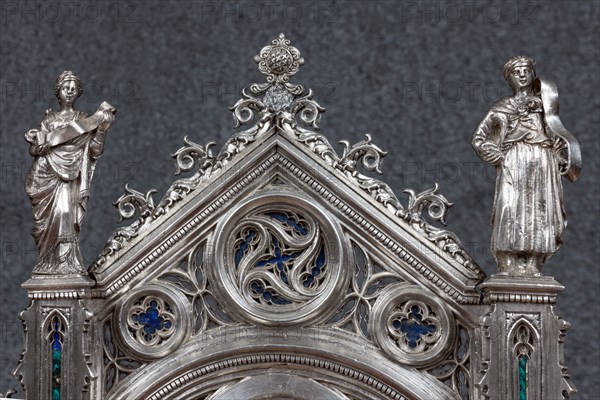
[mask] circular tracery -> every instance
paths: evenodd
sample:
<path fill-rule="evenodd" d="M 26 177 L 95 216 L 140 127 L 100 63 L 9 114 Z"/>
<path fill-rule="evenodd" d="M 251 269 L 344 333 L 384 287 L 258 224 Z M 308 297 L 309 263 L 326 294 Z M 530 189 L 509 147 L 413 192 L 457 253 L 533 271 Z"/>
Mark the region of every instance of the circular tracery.
<path fill-rule="evenodd" d="M 420 366 L 430 365 L 446 356 L 453 342 L 455 333 L 455 323 L 452 315 L 440 300 L 425 290 L 415 285 L 403 283 L 386 287 L 381 293 L 374 305 L 369 318 L 369 329 L 375 342 L 391 357 L 403 363 Z"/>
<path fill-rule="evenodd" d="M 188 301 L 183 294 L 164 285 L 150 284 L 133 290 L 123 298 L 117 310 L 117 329 L 122 341 L 131 353 L 143 359 L 154 359 L 164 357 L 180 345 L 188 333 L 188 328 L 190 324 L 189 317 L 192 311 Z"/>
<path fill-rule="evenodd" d="M 338 226 L 331 217 L 313 206 L 301 196 L 268 191 L 254 197 L 230 211 L 217 228 L 214 243 L 214 250 L 209 252 L 213 258 L 212 274 L 219 292 L 229 311 L 246 321 L 271 325 L 303 324 L 325 318 L 334 311 L 346 279 L 345 260 L 350 252 Z"/>

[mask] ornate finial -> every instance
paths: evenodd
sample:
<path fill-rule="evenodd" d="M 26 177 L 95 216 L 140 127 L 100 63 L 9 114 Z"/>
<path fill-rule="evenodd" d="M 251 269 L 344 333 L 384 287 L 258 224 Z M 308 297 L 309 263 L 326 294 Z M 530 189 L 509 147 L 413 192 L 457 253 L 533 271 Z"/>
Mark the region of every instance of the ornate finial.
<path fill-rule="evenodd" d="M 272 83 L 280 83 L 284 84 L 288 82 L 290 76 L 294 75 L 298 72 L 300 65 L 304 64 L 304 59 L 300 57 L 300 53 L 298 49 L 290 45 L 291 41 L 285 38 L 285 34 L 281 33 L 277 39 L 272 40 L 271 45 L 264 46 L 258 55 L 254 56 L 254 61 L 258 63 L 260 72 L 267 76 L 267 82 Z"/>
<path fill-rule="evenodd" d="M 190 171 L 197 166 L 197 171 L 193 176 L 175 181 L 159 203 L 150 213 L 141 212 L 137 221 L 131 226 L 117 230 L 112 236 L 91 270 L 96 273 L 103 271 L 103 264 L 131 238 L 139 235 L 140 230 L 150 226 L 152 222 L 171 211 L 174 205 L 196 189 L 238 156 L 242 156 L 248 147 L 260 137 L 276 132 L 300 143 L 335 169 L 343 173 L 348 180 L 366 192 L 394 215 L 406 221 L 416 230 L 460 263 L 479 274 L 479 270 L 458 239 L 453 233 L 431 226 L 421 215 L 426 209 L 430 218 L 443 224 L 448 208 L 452 205 L 437 191 L 437 187 L 418 194 L 410 190 L 409 208 L 404 208 L 387 183 L 365 175 L 361 171 L 382 173 L 381 161 L 387 153 L 372 143 L 371 137 L 368 133 L 365 140 L 351 145 L 346 141 L 341 141 L 346 146 L 341 158 L 323 134 L 318 133 L 321 114 L 326 110 L 313 99 L 313 91 L 289 82 L 290 76 L 295 75 L 304 61 L 299 52 L 282 33 L 262 49 L 254 59 L 259 65 L 259 69 L 267 78 L 267 82 L 251 84 L 242 91 L 243 97 L 232 108 L 235 128 L 249 127 L 233 134 L 214 158 L 211 152 L 212 142 L 204 147 L 185 138 L 185 145 L 173 155 L 177 160 L 177 173 Z M 146 205 L 148 196 L 138 192 L 130 196 L 126 196 L 126 200 L 135 200 L 137 205 Z"/>

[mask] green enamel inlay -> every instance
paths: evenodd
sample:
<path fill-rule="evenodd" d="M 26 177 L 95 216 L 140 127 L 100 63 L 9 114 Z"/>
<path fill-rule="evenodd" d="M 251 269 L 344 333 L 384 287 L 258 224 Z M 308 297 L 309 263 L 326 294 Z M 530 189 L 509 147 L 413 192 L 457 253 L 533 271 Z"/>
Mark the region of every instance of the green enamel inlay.
<path fill-rule="evenodd" d="M 524 355 L 520 355 L 518 361 L 519 383 L 519 400 L 527 400 L 527 383 L 528 385 L 527 378 L 527 368 L 528 356 Z"/>

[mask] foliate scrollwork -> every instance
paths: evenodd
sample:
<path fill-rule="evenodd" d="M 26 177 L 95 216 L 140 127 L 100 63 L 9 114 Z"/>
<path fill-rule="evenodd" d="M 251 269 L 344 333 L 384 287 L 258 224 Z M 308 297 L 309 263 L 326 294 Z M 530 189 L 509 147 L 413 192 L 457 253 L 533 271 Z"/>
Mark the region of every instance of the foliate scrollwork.
<path fill-rule="evenodd" d="M 476 264 L 467 252 L 459 239 L 454 233 L 434 226 L 428 223 L 422 216 L 423 211 L 427 210 L 428 216 L 432 219 L 439 222 L 444 225 L 448 210 L 453 204 L 448 201 L 442 194 L 438 193 L 438 184 L 435 182 L 434 187 L 417 194 L 412 190 L 405 190 L 409 195 L 409 199 L 408 208 L 397 210 L 396 215 L 407 221 L 411 227 L 420 233 L 444 251 L 449 254 L 457 261 L 482 278 L 484 277 L 483 273 Z"/>
<path fill-rule="evenodd" d="M 402 283 L 388 286 L 379 297 L 375 303 L 369 319 L 369 330 L 374 340 L 383 350 L 387 355 L 401 362 L 417 366 L 424 366 L 431 365 L 447 355 L 453 343 L 456 329 L 453 316 L 446 308 L 442 301 L 434 297 L 428 292 L 414 285 Z"/>
<path fill-rule="evenodd" d="M 431 225 L 422 218 L 422 212 L 426 209 L 430 217 L 444 224 L 448 208 L 452 205 L 438 191 L 437 184 L 433 188 L 417 194 L 411 190 L 407 191 L 410 195 L 408 208 L 404 207 L 387 183 L 359 172 L 359 167 L 368 172 L 382 173 L 381 162 L 387 153 L 372 143 L 371 135 L 366 133 L 366 140 L 351 145 L 346 141 L 342 141 L 345 147 L 341 158 L 323 134 L 318 133 L 321 116 L 325 109 L 313 99 L 314 91 L 289 82 L 290 77 L 296 74 L 304 61 L 298 50 L 282 34 L 259 52 L 255 58 L 260 70 L 267 78 L 265 83 L 254 83 L 243 89 L 242 96 L 231 109 L 235 127 L 248 126 L 245 130 L 234 133 L 214 158 L 211 152 L 212 142 L 204 147 L 185 139 L 186 145 L 172 155 L 177 158 L 177 173 L 190 171 L 194 164 L 198 165 L 198 171 L 190 178 L 180 179 L 173 184 L 159 204 L 152 212 L 152 218 L 156 219 L 170 210 L 174 204 L 185 197 L 203 182 L 220 170 L 260 137 L 277 132 L 306 146 L 308 150 L 342 173 L 348 180 L 384 206 L 389 212 L 405 220 L 417 231 L 457 261 L 481 276 L 481 272 L 454 234 Z M 139 233 L 140 223 L 136 222 L 132 226 L 120 229 L 115 232 L 93 267 L 98 270 L 109 256 L 122 247 L 125 242 Z"/>
<path fill-rule="evenodd" d="M 229 310 L 243 320 L 268 325 L 280 325 L 301 324 L 325 318 L 331 313 L 341 294 L 341 289 L 345 284 L 347 275 L 344 261 L 348 253 L 339 230 L 330 217 L 311 205 L 307 200 L 297 195 L 265 192 L 248 201 L 228 214 L 216 230 L 215 247 L 210 253 L 216 258 L 210 263 L 224 267 L 211 270 L 216 289 L 227 304 Z"/>
<path fill-rule="evenodd" d="M 217 168 L 217 163 L 212 154 L 212 147 L 216 144 L 210 141 L 205 147 L 189 140 L 187 136 L 183 138 L 185 145 L 171 155 L 176 159 L 176 175 L 191 171 L 196 167 L 196 172 L 190 177 L 180 179 L 174 182 L 163 197 L 158 206 L 154 206 L 152 195 L 156 190 L 152 189 L 144 194 L 125 186 L 125 193 L 114 204 L 119 210 L 119 221 L 133 218 L 137 213 L 138 217 L 133 224 L 116 230 L 112 233 L 107 243 L 91 267 L 91 272 L 99 272 L 110 256 L 122 249 L 125 243 L 132 238 L 136 237 L 154 220 L 164 214 L 175 204 L 196 188 L 202 181 L 208 179 Z"/>
<path fill-rule="evenodd" d="M 137 218 L 131 225 L 117 229 L 112 233 L 107 242 L 92 266 L 90 271 L 95 272 L 100 270 L 102 265 L 106 262 L 107 258 L 122 248 L 125 242 L 134 237 L 138 236 L 143 227 L 151 221 L 151 217 L 155 209 L 152 196 L 157 190 L 151 189 L 145 194 L 130 188 L 128 184 L 125 184 L 125 192 L 113 205 L 118 208 L 119 218 L 119 222 L 124 220 L 133 219 L 137 214 Z"/>
<path fill-rule="evenodd" d="M 117 208 L 119 213 L 119 221 L 130 219 L 137 213 L 141 219 L 145 219 L 151 214 L 154 209 L 154 204 L 152 196 L 156 191 L 155 189 L 151 189 L 145 194 L 142 193 L 130 188 L 127 183 L 125 186 L 125 194 L 120 197 L 114 204 Z"/>
<path fill-rule="evenodd" d="M 192 313 L 191 307 L 184 295 L 166 286 L 155 284 L 151 284 L 131 292 L 122 300 L 118 309 L 117 329 L 123 341 L 127 346 L 127 350 L 133 354 L 143 359 L 151 359 L 164 357 L 179 346 L 185 337 L 189 336 L 189 320 Z"/>
<path fill-rule="evenodd" d="M 190 140 L 185 136 L 184 141 L 185 145 L 179 149 L 172 155 L 176 160 L 177 168 L 175 174 L 178 175 L 184 172 L 189 172 L 196 166 L 198 170 L 190 177 L 176 180 L 167 191 L 160 203 L 153 213 L 153 217 L 155 218 L 163 214 L 175 203 L 180 200 L 197 187 L 203 179 L 207 179 L 210 176 L 216 161 L 212 154 L 212 148 L 216 143 L 210 142 L 205 146 L 200 145 Z"/>
<path fill-rule="evenodd" d="M 350 146 L 349 142 L 344 140 L 340 142 L 345 146 L 342 156 L 338 164 L 340 169 L 350 172 L 353 176 L 357 174 L 357 164 L 360 160 L 364 169 L 368 171 L 375 171 L 380 174 L 382 174 L 381 167 L 382 158 L 386 156 L 388 152 L 385 152 L 372 143 L 372 138 L 370 134 L 365 134 L 367 139 Z"/>

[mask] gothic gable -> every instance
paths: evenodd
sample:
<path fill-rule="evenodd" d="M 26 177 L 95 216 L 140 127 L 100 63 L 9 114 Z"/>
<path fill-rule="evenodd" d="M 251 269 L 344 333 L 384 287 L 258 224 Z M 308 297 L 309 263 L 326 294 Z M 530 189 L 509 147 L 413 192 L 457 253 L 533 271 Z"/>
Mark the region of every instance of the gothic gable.
<path fill-rule="evenodd" d="M 104 341 L 104 380 L 101 394 L 108 398 L 161 398 L 192 397 L 220 399 L 263 387 L 265 383 L 311 388 L 316 397 L 339 398 L 451 398 L 469 389 L 469 344 L 477 318 L 471 307 L 479 305 L 481 296 L 475 287 L 484 276 L 453 233 L 431 224 L 443 222 L 451 204 L 434 187 L 418 194 L 408 189 L 408 203 L 405 207 L 386 184 L 372 176 L 373 172 L 382 173 L 381 160 L 387 154 L 371 142 L 371 136 L 353 146 L 346 142 L 341 157 L 318 130 L 322 108 L 312 97 L 312 91 L 288 82 L 303 59 L 282 35 L 258 55 L 259 68 L 267 77 L 267 83 L 250 85 L 232 109 L 236 126 L 248 128 L 235 132 L 215 157 L 212 153 L 214 142 L 203 146 L 185 138 L 185 145 L 176 152 L 177 172 L 189 175 L 175 181 L 156 206 L 152 190 L 144 194 L 126 186 L 126 193 L 116 202 L 121 216 L 134 222 L 115 231 L 89 271 L 96 282 L 91 295 L 105 303 L 98 316 Z M 292 57 L 286 70 L 270 58 L 275 51 Z M 314 380 L 311 370 L 330 377 Z M 257 395 L 274 395 L 269 391 Z"/>

